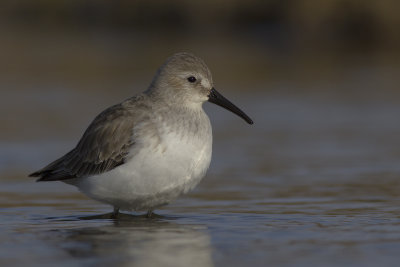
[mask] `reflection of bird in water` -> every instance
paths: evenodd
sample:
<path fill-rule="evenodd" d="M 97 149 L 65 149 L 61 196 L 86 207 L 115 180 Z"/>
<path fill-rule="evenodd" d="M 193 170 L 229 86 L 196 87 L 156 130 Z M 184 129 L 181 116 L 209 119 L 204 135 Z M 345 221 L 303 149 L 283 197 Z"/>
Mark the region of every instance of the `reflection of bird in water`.
<path fill-rule="evenodd" d="M 52 234 L 48 241 L 54 239 L 54 237 L 61 237 L 61 240 L 56 240 L 58 248 L 62 243 L 61 248 L 66 251 L 75 258 L 81 260 L 85 260 L 96 265 L 100 264 L 102 266 L 108 264 L 122 266 L 213 266 L 211 240 L 207 232 L 201 229 L 203 227 L 196 225 L 185 225 L 172 223 L 164 220 L 154 219 L 150 220 L 143 218 L 128 218 L 123 214 L 123 220 L 114 221 L 114 225 L 76 229 L 62 230 L 58 230 L 61 234 L 56 235 Z"/>
<path fill-rule="evenodd" d="M 65 155 L 42 169 L 29 176 L 40 177 L 37 181 L 54 181 L 59 180 L 77 186 L 83 193 L 96 200 L 112 205 L 116 216 L 119 210 L 147 210 L 150 217 L 155 208 L 168 204 L 172 200 L 194 188 L 204 176 L 210 164 L 212 148 L 212 136 L 210 122 L 202 107 L 203 102 L 208 101 L 219 105 L 238 115 L 252 125 L 252 120 L 243 112 L 214 89 L 210 71 L 202 60 L 188 53 L 178 53 L 169 58 L 159 69 L 150 86 L 145 92 L 111 107 L 99 114 L 89 126 L 75 148 Z"/>

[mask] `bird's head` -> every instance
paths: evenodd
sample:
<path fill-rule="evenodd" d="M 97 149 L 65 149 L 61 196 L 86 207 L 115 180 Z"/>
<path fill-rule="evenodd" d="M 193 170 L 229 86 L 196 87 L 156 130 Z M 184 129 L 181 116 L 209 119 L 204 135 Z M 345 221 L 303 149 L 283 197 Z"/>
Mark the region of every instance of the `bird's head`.
<path fill-rule="evenodd" d="M 207 101 L 218 105 L 236 114 L 241 117 L 250 124 L 254 122 L 241 110 L 215 90 L 213 83 L 211 72 L 203 60 L 189 53 L 177 53 L 168 58 L 164 64 L 159 68 L 148 91 L 149 94 L 162 98 L 169 103 L 177 105 L 196 106 L 200 106 Z"/>

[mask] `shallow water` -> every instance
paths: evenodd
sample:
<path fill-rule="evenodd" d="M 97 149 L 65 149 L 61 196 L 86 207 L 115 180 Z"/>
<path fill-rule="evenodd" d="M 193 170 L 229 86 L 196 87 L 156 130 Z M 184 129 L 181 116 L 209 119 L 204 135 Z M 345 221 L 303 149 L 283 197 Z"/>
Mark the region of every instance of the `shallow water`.
<path fill-rule="evenodd" d="M 251 127 L 225 110 L 206 104 L 207 112 L 211 114 L 214 132 L 213 162 L 207 175 L 197 189 L 157 212 L 160 218 L 148 219 L 127 213 L 118 221 L 97 216 L 110 212 L 111 208 L 86 198 L 70 186 L 60 183 L 34 183 L 26 174 L 42 166 L 71 148 L 92 116 L 104 107 L 113 103 L 106 97 L 99 102 L 93 101 L 92 93 L 80 94 L 61 90 L 60 96 L 56 93 L 47 96 L 51 101 L 38 97 L 43 103 L 36 109 L 26 107 L 27 122 L 32 130 L 31 135 L 21 133 L 21 126 L 15 126 L 1 144 L 0 167 L 0 265 L 27 266 L 104 266 L 112 264 L 118 266 L 239 266 L 250 264 L 256 266 L 308 266 L 312 264 L 327 266 L 396 266 L 400 257 L 400 164 L 400 126 L 399 122 L 400 106 L 395 97 L 378 95 L 365 98 L 344 95 L 269 93 L 260 91 L 244 95 L 239 92 L 224 94 L 247 112 L 256 123 Z M 7 101 L 2 100 L 2 107 L 6 109 L 21 95 L 10 93 Z M 77 99 L 74 110 L 65 115 L 65 101 Z M 56 119 L 42 115 L 51 112 Z M 62 100 L 60 105 L 46 104 Z M 88 101 L 89 108 L 82 105 Z"/>

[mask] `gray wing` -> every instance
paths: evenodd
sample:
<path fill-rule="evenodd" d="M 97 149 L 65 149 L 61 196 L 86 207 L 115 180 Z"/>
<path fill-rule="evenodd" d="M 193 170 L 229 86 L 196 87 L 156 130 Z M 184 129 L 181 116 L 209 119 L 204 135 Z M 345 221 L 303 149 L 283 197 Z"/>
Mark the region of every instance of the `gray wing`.
<path fill-rule="evenodd" d="M 132 139 L 132 135 L 134 123 L 133 112 L 121 103 L 107 109 L 98 115 L 89 126 L 75 148 L 65 155 L 42 169 L 29 175 L 33 177 L 41 177 L 36 181 L 53 181 L 84 177 L 102 173 L 111 170 L 124 163 L 131 147 L 135 143 Z"/>

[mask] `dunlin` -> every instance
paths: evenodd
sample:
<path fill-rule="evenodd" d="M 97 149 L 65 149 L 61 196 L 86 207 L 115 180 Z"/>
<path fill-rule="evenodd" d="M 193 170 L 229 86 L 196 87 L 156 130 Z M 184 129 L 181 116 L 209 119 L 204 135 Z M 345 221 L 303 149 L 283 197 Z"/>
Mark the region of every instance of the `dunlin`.
<path fill-rule="evenodd" d="M 118 215 L 119 210 L 147 211 L 147 215 L 151 216 L 154 209 L 167 204 L 182 194 L 194 188 L 205 175 L 211 161 L 212 147 L 212 132 L 209 119 L 201 106 L 206 100 L 227 109 L 241 117 L 249 124 L 254 124 L 248 116 L 214 89 L 211 73 L 203 60 L 189 53 L 177 53 L 172 56 L 159 68 L 148 89 L 142 93 L 126 100 L 103 111 L 93 120 L 74 149 L 45 167 L 31 174 L 34 177 L 41 177 L 36 181 L 61 181 L 78 187 L 81 192 L 96 200 L 114 206 L 114 216 Z"/>

